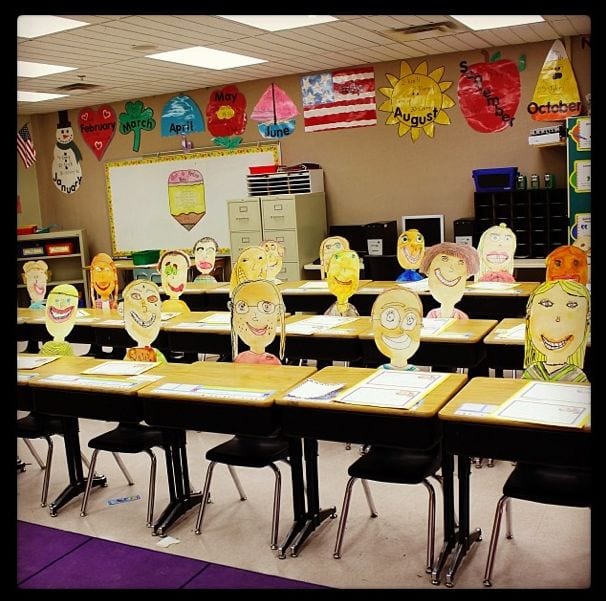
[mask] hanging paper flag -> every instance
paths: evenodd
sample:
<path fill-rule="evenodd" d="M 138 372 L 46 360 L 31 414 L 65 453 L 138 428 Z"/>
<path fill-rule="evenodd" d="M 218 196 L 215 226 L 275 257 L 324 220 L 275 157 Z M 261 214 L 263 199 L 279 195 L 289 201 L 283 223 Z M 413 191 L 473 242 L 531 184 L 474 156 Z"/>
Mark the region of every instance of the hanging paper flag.
<path fill-rule="evenodd" d="M 17 132 L 17 151 L 23 162 L 26 169 L 33 165 L 36 160 L 36 150 L 35 150 L 29 129 L 27 123 Z"/>
<path fill-rule="evenodd" d="M 305 132 L 309 132 L 376 125 L 375 77 L 373 67 L 366 66 L 360 68 L 343 70 L 302 77 L 301 86 Z"/>
<path fill-rule="evenodd" d="M 206 108 L 206 115 L 209 131 L 214 136 L 213 141 L 216 145 L 232 148 L 238 146 L 242 139 L 239 135 L 244 132 L 247 120 L 246 111 L 246 98 L 233 84 L 212 92 Z"/>
<path fill-rule="evenodd" d="M 81 110 L 79 116 L 79 124 L 82 136 L 84 140 L 94 153 L 99 161 L 102 157 L 114 136 L 116 127 L 116 113 L 110 105 L 105 105 L 96 110 L 92 108 L 86 108 Z"/>
<path fill-rule="evenodd" d="M 161 117 L 161 135 L 164 137 L 187 134 L 205 131 L 204 121 L 200 110 L 195 101 L 186 95 L 178 95 L 168 100 L 163 109 Z"/>
<path fill-rule="evenodd" d="M 555 40 L 546 58 L 539 75 L 532 99 L 527 108 L 533 120 L 538 121 L 562 121 L 569 117 L 580 115 L 582 107 L 578 87 L 571 64 L 563 44 L 560 40 Z"/>
<path fill-rule="evenodd" d="M 265 138 L 281 138 L 290 135 L 295 130 L 295 117 L 300 113 L 294 103 L 284 91 L 277 84 L 272 83 L 263 94 L 254 108 L 250 118 L 259 122 L 258 127 L 261 136 Z"/>

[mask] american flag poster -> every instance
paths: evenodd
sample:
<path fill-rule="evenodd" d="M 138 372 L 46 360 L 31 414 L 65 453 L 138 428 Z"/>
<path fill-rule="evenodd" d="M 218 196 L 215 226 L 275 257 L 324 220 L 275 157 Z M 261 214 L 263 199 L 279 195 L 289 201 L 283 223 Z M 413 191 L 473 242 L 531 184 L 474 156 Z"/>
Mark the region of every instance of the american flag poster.
<path fill-rule="evenodd" d="M 336 129 L 376 125 L 375 77 L 373 67 L 369 66 L 359 68 L 342 70 L 302 77 L 301 86 L 305 132 L 311 132 Z"/>

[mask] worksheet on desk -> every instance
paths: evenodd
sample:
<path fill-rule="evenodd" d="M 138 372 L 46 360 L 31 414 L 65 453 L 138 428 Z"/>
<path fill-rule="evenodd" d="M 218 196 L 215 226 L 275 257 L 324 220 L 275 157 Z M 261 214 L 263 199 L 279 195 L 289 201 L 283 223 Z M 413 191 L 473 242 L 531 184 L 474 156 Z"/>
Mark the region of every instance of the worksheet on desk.
<path fill-rule="evenodd" d="M 37 368 L 53 361 L 59 358 L 59 356 L 17 356 L 17 370 L 22 369 L 26 370 L 33 369 Z"/>
<path fill-rule="evenodd" d="M 198 320 L 199 323 L 209 324 L 213 324 L 230 325 L 230 314 L 229 310 L 224 312 L 216 312 L 212 314 Z"/>
<path fill-rule="evenodd" d="M 434 336 L 440 333 L 456 320 L 453 318 L 423 318 L 422 322 L 422 326 L 421 335 L 426 337 L 430 336 Z"/>
<path fill-rule="evenodd" d="M 285 328 L 286 334 L 312 334 L 323 331 L 355 321 L 359 319 L 358 317 L 349 317 L 320 315 L 315 316 L 303 319 L 294 323 L 286 324 Z"/>
<path fill-rule="evenodd" d="M 107 361 L 105 362 L 82 372 L 83 374 L 98 375 L 121 375 L 130 376 L 139 375 L 158 365 L 158 363 L 154 362 L 126 361 Z"/>

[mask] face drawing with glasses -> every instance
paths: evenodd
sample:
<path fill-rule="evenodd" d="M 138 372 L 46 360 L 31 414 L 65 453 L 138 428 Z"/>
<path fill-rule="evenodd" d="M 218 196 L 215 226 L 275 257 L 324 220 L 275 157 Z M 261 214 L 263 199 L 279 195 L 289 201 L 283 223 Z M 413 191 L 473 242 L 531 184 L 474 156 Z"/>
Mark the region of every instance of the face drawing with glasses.
<path fill-rule="evenodd" d="M 154 282 L 147 280 L 134 280 L 126 286 L 123 292 L 124 308 L 123 312 L 125 327 L 128 333 L 137 343 L 139 347 L 150 346 L 159 334 L 161 322 L 161 299 L 158 287 Z"/>
<path fill-rule="evenodd" d="M 376 345 L 380 352 L 391 359 L 390 363 L 394 367 L 401 368 L 406 367 L 407 361 L 419 348 L 421 335 L 423 307 L 418 295 L 413 291 L 402 288 L 385 291 L 376 298 L 371 311 L 372 328 Z"/>
<path fill-rule="evenodd" d="M 350 246 L 349 241 L 345 238 L 341 236 L 332 236 L 324 239 L 320 245 L 319 254 L 321 270 L 321 279 L 325 279 L 330 259 L 335 252 L 342 250 L 349 250 Z"/>
<path fill-rule="evenodd" d="M 172 299 L 178 299 L 184 290 L 187 281 L 188 271 L 190 264 L 189 257 L 185 252 L 178 250 L 170 250 L 163 253 L 158 264 L 158 270 L 161 276 L 161 284 L 166 294 Z"/>

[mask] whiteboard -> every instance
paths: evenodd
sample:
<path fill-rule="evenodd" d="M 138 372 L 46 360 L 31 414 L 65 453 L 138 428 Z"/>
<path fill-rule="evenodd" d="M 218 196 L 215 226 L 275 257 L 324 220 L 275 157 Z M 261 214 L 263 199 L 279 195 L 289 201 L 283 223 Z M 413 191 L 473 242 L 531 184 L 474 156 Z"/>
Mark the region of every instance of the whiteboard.
<path fill-rule="evenodd" d="M 247 197 L 247 176 L 251 166 L 280 164 L 280 146 L 278 141 L 254 146 L 231 149 L 220 149 L 109 162 L 105 163 L 106 188 L 112 249 L 113 256 L 127 256 L 138 250 L 157 249 L 185 249 L 189 251 L 197 240 L 204 236 L 210 236 L 216 239 L 220 248 L 230 247 L 228 221 L 227 200 Z M 202 194 L 205 206 L 204 213 L 198 208 L 190 213 L 193 219 L 200 219 L 194 224 L 182 225 L 178 219 L 184 219 L 175 208 L 175 186 L 169 194 L 169 177 L 173 172 L 193 169 L 201 174 L 204 183 L 180 188 L 181 198 L 191 198 L 194 193 L 198 199 Z"/>

